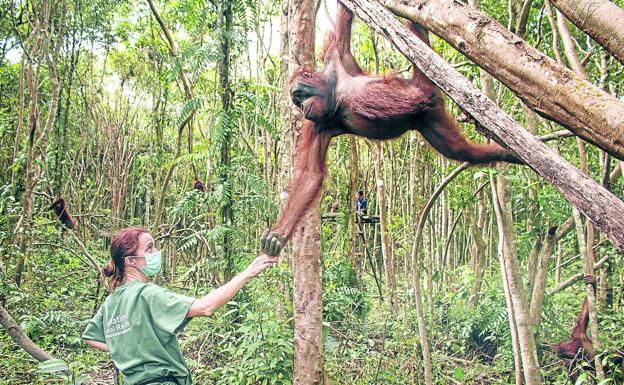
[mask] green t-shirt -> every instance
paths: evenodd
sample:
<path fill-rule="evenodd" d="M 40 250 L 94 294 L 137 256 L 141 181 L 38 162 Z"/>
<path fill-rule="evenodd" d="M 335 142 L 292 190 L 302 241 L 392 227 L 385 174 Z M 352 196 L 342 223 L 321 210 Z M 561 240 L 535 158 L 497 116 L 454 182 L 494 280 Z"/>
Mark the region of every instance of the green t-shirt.
<path fill-rule="evenodd" d="M 187 316 L 188 311 L 195 298 L 183 296 L 151 283 L 134 281 L 119 287 L 107 297 L 100 309 L 87 326 L 82 336 L 83 338 L 107 343 L 114 364 L 124 374 L 127 385 L 135 385 L 151 379 L 172 375 L 176 377 L 181 385 L 191 385 L 190 373 L 180 350 L 176 334 L 183 330 L 190 320 Z"/>

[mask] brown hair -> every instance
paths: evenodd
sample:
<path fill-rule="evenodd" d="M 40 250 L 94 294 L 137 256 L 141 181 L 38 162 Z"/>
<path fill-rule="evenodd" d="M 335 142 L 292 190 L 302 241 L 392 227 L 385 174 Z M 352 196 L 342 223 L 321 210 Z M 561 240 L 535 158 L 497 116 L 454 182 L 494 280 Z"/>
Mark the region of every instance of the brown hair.
<path fill-rule="evenodd" d="M 130 228 L 122 229 L 113 237 L 110 248 L 111 260 L 103 267 L 102 272 L 105 277 L 111 277 L 108 286 L 110 292 L 114 291 L 117 286 L 123 281 L 125 273 L 124 259 L 126 257 L 134 255 L 138 246 L 138 241 L 141 234 L 149 232 L 141 227 L 132 227 Z"/>

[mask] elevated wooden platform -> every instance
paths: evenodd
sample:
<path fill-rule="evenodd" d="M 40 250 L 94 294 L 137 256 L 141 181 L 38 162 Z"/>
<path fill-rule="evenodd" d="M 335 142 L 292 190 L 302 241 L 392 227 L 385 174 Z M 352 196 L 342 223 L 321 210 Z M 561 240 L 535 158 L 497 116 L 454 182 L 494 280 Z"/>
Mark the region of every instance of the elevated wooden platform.
<path fill-rule="evenodd" d="M 380 222 L 379 216 L 357 214 L 359 222 L 363 224 L 374 224 Z M 339 212 L 335 213 L 325 213 L 321 214 L 321 219 L 324 221 L 335 221 L 343 217 L 344 213 Z"/>

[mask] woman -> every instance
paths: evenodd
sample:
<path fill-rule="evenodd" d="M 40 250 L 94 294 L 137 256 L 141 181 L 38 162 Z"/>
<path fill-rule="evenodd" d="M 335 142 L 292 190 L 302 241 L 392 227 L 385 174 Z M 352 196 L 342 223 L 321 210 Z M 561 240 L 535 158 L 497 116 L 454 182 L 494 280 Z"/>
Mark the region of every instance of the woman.
<path fill-rule="evenodd" d="M 191 385 L 191 376 L 180 350 L 176 335 L 183 330 L 192 317 L 209 316 L 226 303 L 250 280 L 277 262 L 277 258 L 264 255 L 259 256 L 241 273 L 226 284 L 202 298 L 197 299 L 181 295 L 148 282 L 148 278 L 160 272 L 162 263 L 161 253 L 154 245 L 154 240 L 146 230 L 139 228 L 129 228 L 121 231 L 113 238 L 111 246 L 111 259 L 102 271 L 107 277 L 111 277 L 109 287 L 111 292 L 87 327 L 82 336 L 86 343 L 95 348 L 109 352 L 115 365 L 125 375 L 125 384 L 132 385 L 163 384 Z"/>

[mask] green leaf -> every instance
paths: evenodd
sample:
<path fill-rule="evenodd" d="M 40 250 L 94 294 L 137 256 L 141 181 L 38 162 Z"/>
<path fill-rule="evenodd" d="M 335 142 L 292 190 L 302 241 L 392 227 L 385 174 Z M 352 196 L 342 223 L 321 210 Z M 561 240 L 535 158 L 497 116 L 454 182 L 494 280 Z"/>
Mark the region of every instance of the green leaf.
<path fill-rule="evenodd" d="M 38 364 L 38 371 L 41 373 L 49 373 L 64 372 L 69 370 L 68 364 L 64 361 L 60 359 L 51 359 Z"/>
<path fill-rule="evenodd" d="M 587 381 L 587 377 L 589 376 L 585 372 L 580 375 L 575 383 L 575 385 L 581 385 Z"/>
<path fill-rule="evenodd" d="M 454 371 L 454 378 L 456 378 L 458 380 L 463 382 L 465 377 L 465 374 L 463 368 L 459 367 L 456 367 Z"/>

